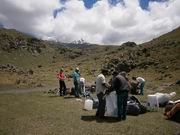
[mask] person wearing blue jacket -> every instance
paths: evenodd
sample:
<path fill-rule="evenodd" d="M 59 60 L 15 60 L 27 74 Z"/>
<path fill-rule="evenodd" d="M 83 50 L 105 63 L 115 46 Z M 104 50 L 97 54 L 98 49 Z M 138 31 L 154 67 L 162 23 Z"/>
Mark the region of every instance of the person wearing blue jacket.
<path fill-rule="evenodd" d="M 81 77 L 80 72 L 78 66 L 72 74 L 73 81 L 75 89 L 74 90 L 75 97 L 79 98 L 80 97 L 79 94 L 79 85 L 80 75 Z"/>

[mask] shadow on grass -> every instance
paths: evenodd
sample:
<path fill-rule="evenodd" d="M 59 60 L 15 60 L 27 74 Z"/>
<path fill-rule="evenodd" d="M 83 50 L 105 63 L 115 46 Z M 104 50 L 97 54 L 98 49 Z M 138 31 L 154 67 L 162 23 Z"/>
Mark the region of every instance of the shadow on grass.
<path fill-rule="evenodd" d="M 177 120 L 170 120 L 173 122 L 180 124 L 180 120 L 179 119 Z M 180 135 L 179 133 L 178 135 Z"/>
<path fill-rule="evenodd" d="M 65 96 L 64 99 L 68 99 L 77 98 L 75 96 Z"/>
<path fill-rule="evenodd" d="M 77 98 L 74 96 L 60 96 L 55 94 L 53 95 L 48 95 L 49 98 L 59 98 L 57 97 L 67 99 Z"/>
<path fill-rule="evenodd" d="M 96 121 L 98 123 L 109 123 L 120 122 L 116 119 L 118 118 L 113 117 L 109 117 L 99 118 L 94 115 L 90 116 L 81 116 L 81 120 L 86 121 Z"/>
<path fill-rule="evenodd" d="M 50 95 L 47 97 L 52 98 L 56 98 L 61 96 L 58 95 Z"/>
<path fill-rule="evenodd" d="M 88 121 L 92 121 L 96 120 L 96 116 L 92 115 L 93 116 L 81 116 L 81 120 Z"/>

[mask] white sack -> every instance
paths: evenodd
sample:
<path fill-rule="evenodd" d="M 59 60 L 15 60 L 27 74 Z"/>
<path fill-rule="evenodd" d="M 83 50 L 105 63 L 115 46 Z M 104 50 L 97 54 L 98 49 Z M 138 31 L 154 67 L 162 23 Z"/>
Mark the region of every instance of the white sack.
<path fill-rule="evenodd" d="M 171 98 L 175 96 L 176 94 L 177 93 L 173 92 L 169 94 L 167 93 L 157 93 L 153 94 L 156 95 L 158 100 L 159 104 L 163 104 L 168 102 Z"/>
<path fill-rule="evenodd" d="M 106 109 L 105 116 L 113 117 L 117 117 L 118 115 L 117 100 L 117 96 L 115 91 L 113 92 L 112 92 L 108 95 L 106 97 Z"/>

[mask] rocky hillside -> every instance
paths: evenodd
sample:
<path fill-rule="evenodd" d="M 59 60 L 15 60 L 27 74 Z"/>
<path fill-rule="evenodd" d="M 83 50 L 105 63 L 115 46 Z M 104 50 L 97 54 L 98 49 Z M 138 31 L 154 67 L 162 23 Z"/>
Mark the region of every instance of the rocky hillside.
<path fill-rule="evenodd" d="M 82 74 L 89 82 L 93 81 L 102 68 L 108 69 L 107 75 L 111 75 L 114 70 L 118 70 L 120 71 L 124 70 L 128 72 L 130 76 L 139 75 L 144 76 L 152 81 L 173 81 L 177 80 L 180 75 L 180 32 L 180 28 L 177 29 L 151 41 L 137 46 L 135 42 L 127 42 L 119 46 L 110 46 L 92 45 L 85 43 L 81 44 L 73 43 L 59 43 L 50 41 L 46 41 L 40 40 L 29 35 L 21 33 L 15 30 L 4 29 L 0 29 L 0 85 L 35 86 L 40 86 L 45 83 L 56 83 L 56 73 L 60 67 L 64 67 L 67 74 L 71 74 L 74 67 L 79 66 Z"/>
<path fill-rule="evenodd" d="M 2 28 L 1 30 L 0 28 L 0 37 L 1 45 L 0 43 L 1 50 L 11 53 L 12 51 L 20 49 L 22 50 L 26 49 L 28 52 L 35 53 L 41 53 L 41 48 L 43 48 L 46 46 L 42 43 L 44 42 L 40 40 L 31 36 L 29 36 L 25 34 L 19 32 L 15 30 L 7 30 Z"/>
<path fill-rule="evenodd" d="M 128 72 L 138 69 L 145 69 L 149 68 L 153 69 L 158 72 L 162 73 L 166 73 L 166 71 L 175 71 L 179 72 L 180 68 L 180 40 L 180 28 L 177 28 L 177 29 L 158 38 L 152 40 L 152 41 L 136 46 L 135 44 L 129 45 L 130 43 L 127 43 L 121 46 L 115 53 L 120 55 L 113 56 L 115 58 L 109 58 L 109 59 L 108 63 L 104 65 L 104 69 L 105 68 L 113 70 L 115 69 L 118 70 L 124 70 Z M 119 50 L 124 50 L 122 54 L 118 53 Z M 109 57 L 111 57 L 112 56 L 110 53 Z"/>

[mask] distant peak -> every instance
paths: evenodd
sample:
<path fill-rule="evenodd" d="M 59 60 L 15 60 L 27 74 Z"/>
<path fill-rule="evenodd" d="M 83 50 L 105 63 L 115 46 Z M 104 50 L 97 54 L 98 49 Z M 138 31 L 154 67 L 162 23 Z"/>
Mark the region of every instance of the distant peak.
<path fill-rule="evenodd" d="M 75 40 L 72 42 L 70 43 L 77 44 L 88 44 L 85 40 L 81 38 L 80 40 Z"/>

